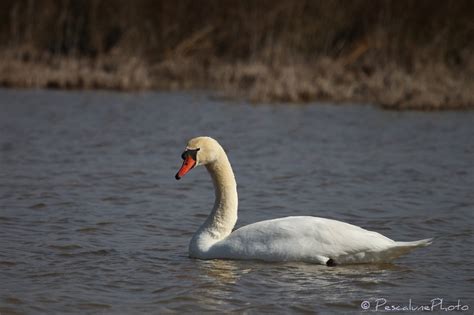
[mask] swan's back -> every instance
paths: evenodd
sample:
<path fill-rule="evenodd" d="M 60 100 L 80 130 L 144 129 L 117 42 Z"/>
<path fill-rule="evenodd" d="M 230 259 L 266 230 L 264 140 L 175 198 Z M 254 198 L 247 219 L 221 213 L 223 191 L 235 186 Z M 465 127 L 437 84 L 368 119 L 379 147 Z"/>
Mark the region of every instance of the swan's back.
<path fill-rule="evenodd" d="M 404 243 L 396 242 L 376 232 L 369 231 L 354 225 L 334 220 L 316 217 L 300 216 L 263 221 L 245 226 L 231 233 L 227 238 L 214 244 L 207 255 L 211 258 L 254 259 L 269 261 L 302 261 L 326 264 L 330 259 L 336 263 L 359 263 L 389 261 L 421 244 Z"/>

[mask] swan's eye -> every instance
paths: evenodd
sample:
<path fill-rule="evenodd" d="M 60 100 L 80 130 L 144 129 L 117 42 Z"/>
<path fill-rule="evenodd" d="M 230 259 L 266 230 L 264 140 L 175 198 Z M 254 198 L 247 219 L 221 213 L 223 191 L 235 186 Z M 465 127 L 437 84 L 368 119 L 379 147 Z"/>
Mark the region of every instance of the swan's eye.
<path fill-rule="evenodd" d="M 201 149 L 199 148 L 195 149 L 189 149 L 183 152 L 181 156 L 181 157 L 184 161 L 188 156 L 192 158 L 195 161 L 197 161 L 197 152 Z"/>

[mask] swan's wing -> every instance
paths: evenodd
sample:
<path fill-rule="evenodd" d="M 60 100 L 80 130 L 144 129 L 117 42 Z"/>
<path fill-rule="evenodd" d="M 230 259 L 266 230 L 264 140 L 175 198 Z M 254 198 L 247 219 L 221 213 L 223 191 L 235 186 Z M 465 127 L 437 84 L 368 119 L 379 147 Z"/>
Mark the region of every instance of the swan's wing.
<path fill-rule="evenodd" d="M 356 262 L 371 253 L 380 253 L 394 246 L 396 242 L 378 233 L 366 230 L 350 224 L 334 220 L 315 217 L 287 217 L 279 219 L 264 221 L 245 226 L 233 232 L 225 239 L 215 244 L 211 250 L 213 257 L 218 258 L 243 259 L 257 259 L 271 261 L 290 261 L 294 260 L 326 263 L 330 258 L 339 263 Z"/>

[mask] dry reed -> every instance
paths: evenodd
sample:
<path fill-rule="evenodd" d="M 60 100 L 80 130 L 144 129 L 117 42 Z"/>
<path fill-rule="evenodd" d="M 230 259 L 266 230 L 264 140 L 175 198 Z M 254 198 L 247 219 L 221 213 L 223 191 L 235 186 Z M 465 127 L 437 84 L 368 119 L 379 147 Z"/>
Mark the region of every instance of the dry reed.
<path fill-rule="evenodd" d="M 142 89 L 169 89 L 210 88 L 222 91 L 230 96 L 245 97 L 255 102 L 306 102 L 317 100 L 344 102 L 371 102 L 392 109 L 441 109 L 474 108 L 474 2 L 466 0 L 386 0 L 382 1 L 358 0 L 349 2 L 341 0 L 313 1 L 266 0 L 254 1 L 162 1 L 141 0 L 133 2 L 122 0 L 112 2 L 107 0 L 61 1 L 5 0 L 0 3 L 0 86 L 135 90 Z"/>

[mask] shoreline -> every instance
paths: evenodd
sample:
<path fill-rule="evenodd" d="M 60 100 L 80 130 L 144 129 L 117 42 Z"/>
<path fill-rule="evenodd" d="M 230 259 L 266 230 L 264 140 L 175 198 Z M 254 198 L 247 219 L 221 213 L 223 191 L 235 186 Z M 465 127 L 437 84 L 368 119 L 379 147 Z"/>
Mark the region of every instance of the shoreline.
<path fill-rule="evenodd" d="M 340 103 L 369 103 L 389 110 L 461 110 L 474 109 L 474 81 L 469 79 L 469 73 L 464 73 L 442 63 L 417 64 L 409 71 L 393 63 L 376 66 L 363 59 L 356 62 L 348 63 L 343 60 L 325 57 L 313 62 L 300 62 L 272 65 L 260 61 L 233 63 L 217 60 L 203 61 L 192 58 L 175 57 L 154 64 L 142 58 L 107 55 L 94 58 L 49 56 L 38 57 L 32 54 L 0 53 L 0 86 L 7 88 L 38 88 L 92 90 L 97 89 L 123 91 L 208 89 L 215 91 L 228 98 L 242 98 L 254 103 L 304 103 L 321 101 Z"/>

